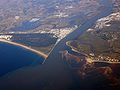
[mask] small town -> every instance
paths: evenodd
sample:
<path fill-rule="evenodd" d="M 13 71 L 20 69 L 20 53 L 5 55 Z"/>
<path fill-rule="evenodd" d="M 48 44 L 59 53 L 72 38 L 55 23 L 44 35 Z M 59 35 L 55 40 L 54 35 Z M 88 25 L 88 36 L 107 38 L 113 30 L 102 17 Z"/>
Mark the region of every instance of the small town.
<path fill-rule="evenodd" d="M 12 35 L 0 35 L 0 39 L 10 40 L 12 37 Z"/>

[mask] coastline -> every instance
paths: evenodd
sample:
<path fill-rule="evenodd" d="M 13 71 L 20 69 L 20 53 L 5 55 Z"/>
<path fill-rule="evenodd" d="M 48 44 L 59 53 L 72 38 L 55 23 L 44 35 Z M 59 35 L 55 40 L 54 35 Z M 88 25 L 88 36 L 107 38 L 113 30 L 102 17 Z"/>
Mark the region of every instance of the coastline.
<path fill-rule="evenodd" d="M 4 39 L 0 39 L 0 42 L 4 42 L 10 44 L 21 47 L 28 50 L 41 56 L 46 59 L 48 56 L 45 54 L 41 52 L 36 50 L 24 45 L 14 42 L 9 41 Z"/>
<path fill-rule="evenodd" d="M 116 62 L 106 61 L 100 60 L 102 61 L 94 60 L 89 60 L 89 61 L 94 63 L 99 62 L 111 64 L 120 64 L 120 62 Z M 71 48 L 72 51 L 85 55 L 87 58 L 88 56 L 88 55 L 84 53 L 80 52 L 76 50 L 71 46 L 67 43 L 69 42 L 66 42 L 66 45 Z"/>

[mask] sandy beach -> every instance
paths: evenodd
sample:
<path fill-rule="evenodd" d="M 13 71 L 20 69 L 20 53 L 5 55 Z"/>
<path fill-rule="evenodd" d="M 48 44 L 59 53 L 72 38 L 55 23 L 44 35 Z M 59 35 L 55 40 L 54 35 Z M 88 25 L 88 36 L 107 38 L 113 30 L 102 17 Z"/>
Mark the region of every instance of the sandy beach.
<path fill-rule="evenodd" d="M 19 46 L 23 48 L 33 52 L 45 58 L 47 58 L 47 55 L 42 52 L 36 50 L 24 45 L 14 42 L 9 41 L 4 39 L 0 39 L 0 42 L 3 42 L 8 43 L 14 45 Z"/>

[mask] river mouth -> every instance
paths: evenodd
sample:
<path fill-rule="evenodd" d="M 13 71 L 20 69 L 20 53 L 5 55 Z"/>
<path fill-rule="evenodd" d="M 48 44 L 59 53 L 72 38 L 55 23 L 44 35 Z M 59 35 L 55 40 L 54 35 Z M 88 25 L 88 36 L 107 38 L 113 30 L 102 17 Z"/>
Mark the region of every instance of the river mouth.
<path fill-rule="evenodd" d="M 84 83 L 80 83 L 79 79 L 73 76 L 73 70 L 72 70 L 68 67 L 66 63 L 65 64 L 60 56 L 59 51 L 67 49 L 67 45 L 66 47 L 65 42 L 76 38 L 77 36 L 82 34 L 83 32 L 89 28 L 94 24 L 96 20 L 100 18 L 108 15 L 110 10 L 107 11 L 109 12 L 101 12 L 104 14 L 99 14 L 101 15 L 97 16 L 90 20 L 82 26 L 70 34 L 59 42 L 54 48 L 47 59 L 46 60 L 45 64 L 42 66 L 46 68 L 37 67 L 31 70 L 31 68 L 28 69 L 30 70 L 24 70 L 20 72 L 18 70 L 18 74 L 17 72 L 8 75 L 10 79 L 7 79 L 7 77 L 6 76 L 4 81 L 3 79 L 1 83 L 5 83 L 4 85 L 2 84 L 1 86 L 5 86 L 5 89 L 6 88 L 10 88 L 8 87 L 10 86 L 6 87 L 8 85 L 15 88 L 15 85 L 19 87 L 16 88 L 21 88 L 21 86 L 23 86 L 22 88 L 29 88 L 29 90 L 35 88 L 39 89 L 42 87 L 43 89 L 47 89 L 48 90 L 52 88 L 52 89 L 61 90 L 59 89 L 63 88 L 63 90 L 69 90 L 70 88 L 74 90 L 79 90 L 77 89 L 85 88 L 84 90 L 88 89 L 87 85 L 88 87 L 89 82 L 85 84 L 85 81 Z M 87 80 L 89 81 L 92 81 L 91 78 Z M 97 81 L 99 79 L 96 79 L 96 83 Z M 26 83 L 23 85 L 24 81 Z M 12 77 L 15 76 L 16 78 Z M 23 75 L 23 77 L 20 76 Z M 8 80 L 8 83 L 6 81 Z M 96 84 L 97 83 L 93 84 L 96 85 Z M 92 84 L 91 82 L 89 83 Z M 43 72 L 44 70 L 44 74 Z M 41 87 L 40 86 L 41 83 Z M 28 78 L 25 78 L 26 77 Z M 85 86 L 82 86 L 83 85 Z"/>
<path fill-rule="evenodd" d="M 0 77 L 8 73 L 9 72 L 13 71 L 20 68 L 30 66 L 34 66 L 39 64 L 43 64 L 42 63 L 44 59 L 43 57 L 35 53 L 33 53 L 33 52 L 18 46 L 12 45 L 4 42 L 0 42 Z"/>

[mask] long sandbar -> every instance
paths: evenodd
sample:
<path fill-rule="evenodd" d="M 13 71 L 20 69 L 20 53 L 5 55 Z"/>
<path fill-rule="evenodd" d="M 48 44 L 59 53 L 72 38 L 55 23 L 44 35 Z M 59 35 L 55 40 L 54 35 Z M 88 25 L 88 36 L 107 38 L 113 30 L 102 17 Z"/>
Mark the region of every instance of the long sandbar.
<path fill-rule="evenodd" d="M 42 52 L 39 51 L 31 48 L 27 46 L 14 42 L 9 41 L 4 39 L 0 39 L 0 42 L 3 42 L 8 43 L 14 45 L 19 46 L 23 48 L 33 52 L 43 57 L 43 58 L 47 58 L 48 56 Z"/>

